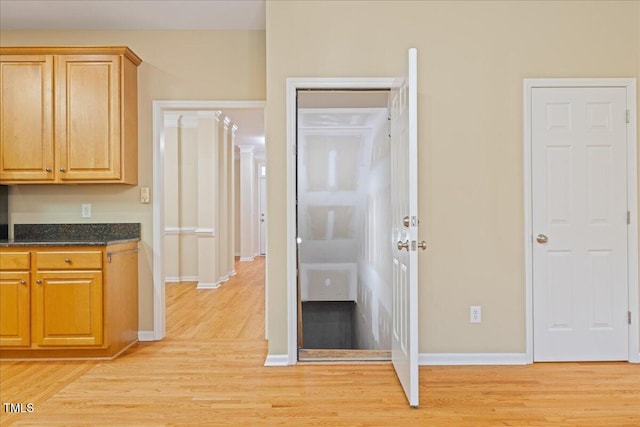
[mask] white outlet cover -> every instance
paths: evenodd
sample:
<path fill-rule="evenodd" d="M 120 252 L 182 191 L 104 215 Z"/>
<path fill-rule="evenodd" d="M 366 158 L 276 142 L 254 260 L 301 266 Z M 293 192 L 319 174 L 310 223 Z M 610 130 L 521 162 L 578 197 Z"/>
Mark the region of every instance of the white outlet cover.
<path fill-rule="evenodd" d="M 482 317 L 481 306 L 470 306 L 470 323 L 481 323 L 482 319 Z"/>

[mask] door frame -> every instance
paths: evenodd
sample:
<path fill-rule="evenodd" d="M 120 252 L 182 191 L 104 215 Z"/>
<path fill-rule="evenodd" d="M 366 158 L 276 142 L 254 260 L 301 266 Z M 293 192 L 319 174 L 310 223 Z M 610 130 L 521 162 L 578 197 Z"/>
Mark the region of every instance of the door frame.
<path fill-rule="evenodd" d="M 403 83 L 403 78 L 301 78 L 287 78 L 286 101 L 286 118 L 287 124 L 286 147 L 286 187 L 287 200 L 286 209 L 287 229 L 286 233 L 287 255 L 287 322 L 288 326 L 287 335 L 287 365 L 294 365 L 298 363 L 297 345 L 298 323 L 297 296 L 297 264 L 296 231 L 297 227 L 296 214 L 296 168 L 297 112 L 297 90 L 302 89 L 320 89 L 329 90 L 333 89 L 350 90 L 377 89 L 388 89 L 398 87 Z"/>
<path fill-rule="evenodd" d="M 266 101 L 213 101 L 191 100 L 153 100 L 152 105 L 152 131 L 153 153 L 152 213 L 153 223 L 153 252 L 151 264 L 153 271 L 153 330 L 139 332 L 139 340 L 144 341 L 151 341 L 164 339 L 166 332 L 165 274 L 164 263 L 164 240 L 165 230 L 164 207 L 164 171 L 165 149 L 165 127 L 164 114 L 170 112 L 216 111 L 227 109 L 265 109 Z M 265 295 L 268 290 L 265 283 Z M 265 336 L 267 323 L 265 321 Z"/>
<path fill-rule="evenodd" d="M 532 89 L 537 88 L 558 88 L 573 87 L 582 88 L 605 87 L 621 87 L 626 89 L 627 101 L 630 122 L 627 127 L 627 205 L 631 212 L 629 225 L 627 228 L 628 256 L 628 283 L 628 308 L 631 313 L 631 322 L 629 329 L 628 362 L 640 363 L 639 291 L 638 280 L 638 186 L 637 131 L 636 78 L 560 78 L 556 79 L 523 79 L 523 130 L 524 214 L 525 218 L 524 231 L 525 276 L 526 332 L 526 363 L 533 363 L 533 252 L 531 151 L 532 147 L 532 125 L 531 121 L 532 107 Z"/>

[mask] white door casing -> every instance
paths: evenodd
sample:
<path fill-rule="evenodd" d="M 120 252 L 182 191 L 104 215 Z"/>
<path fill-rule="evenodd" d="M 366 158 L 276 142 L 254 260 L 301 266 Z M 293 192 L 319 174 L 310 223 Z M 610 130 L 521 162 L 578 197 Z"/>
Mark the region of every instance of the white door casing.
<path fill-rule="evenodd" d="M 389 97 L 391 148 L 391 225 L 393 262 L 392 287 L 393 291 L 392 314 L 392 362 L 411 407 L 419 406 L 418 383 L 418 275 L 417 242 L 418 238 L 417 159 L 417 49 L 409 49 L 408 79 L 401 87 L 392 89 Z"/>
<path fill-rule="evenodd" d="M 287 117 L 287 216 L 287 317 L 288 321 L 286 362 L 278 355 L 268 355 L 266 365 L 272 366 L 286 364 L 290 365 L 297 364 L 297 262 L 296 231 L 296 144 L 297 124 L 296 120 L 297 108 L 296 98 L 298 89 L 396 89 L 412 80 L 414 84 L 409 86 L 416 88 L 417 71 L 414 65 L 410 70 L 408 78 L 288 78 L 286 111 Z M 406 328 L 407 344 L 405 345 L 407 357 L 399 375 L 408 378 L 409 391 L 407 395 L 410 405 L 418 406 L 418 330 L 417 268 L 407 269 L 412 284 L 409 288 L 407 304 L 404 308 L 411 310 L 412 314 L 406 318 L 411 328 Z M 412 175 L 415 179 L 415 192 L 416 196 L 412 208 L 417 219 L 417 109 L 417 93 L 414 89 L 413 95 L 406 99 L 415 107 L 408 112 L 413 124 L 408 133 L 416 144 L 412 152 L 407 152 L 414 163 Z M 411 227 L 409 234 L 411 242 L 417 242 L 417 227 Z M 417 52 L 411 48 L 409 55 L 411 59 L 409 63 L 417 64 Z M 417 266 L 415 251 L 413 251 L 414 264 Z M 399 365 L 403 364 L 399 356 L 397 360 Z"/>
<path fill-rule="evenodd" d="M 560 80 L 525 80 L 525 163 L 527 283 L 527 357 L 531 361 L 626 360 L 635 361 L 638 356 L 637 309 L 638 305 L 637 256 L 637 198 L 635 142 L 635 125 L 627 122 L 627 110 L 635 110 L 635 95 L 630 96 L 630 79 Z M 628 312 L 636 319 L 634 324 L 628 325 Z"/>
<path fill-rule="evenodd" d="M 260 255 L 266 255 L 266 226 L 267 222 L 266 201 L 266 176 L 264 173 L 264 165 L 262 162 L 259 166 L 259 176 L 258 178 L 259 184 L 258 188 L 259 194 L 259 251 Z"/>
<path fill-rule="evenodd" d="M 174 100 L 170 101 L 162 100 L 152 101 L 153 151 L 153 187 L 152 191 L 153 229 L 153 251 L 152 255 L 153 277 L 153 331 L 139 331 L 139 340 L 144 341 L 162 340 L 165 335 L 166 306 L 165 299 L 164 241 L 165 226 L 164 213 L 164 174 L 165 152 L 165 136 L 164 117 L 166 113 L 174 113 L 194 111 L 215 111 L 227 109 L 265 109 L 266 101 L 228 101 Z M 268 283 L 265 282 L 265 293 L 268 294 Z M 268 323 L 265 318 L 265 330 Z"/>

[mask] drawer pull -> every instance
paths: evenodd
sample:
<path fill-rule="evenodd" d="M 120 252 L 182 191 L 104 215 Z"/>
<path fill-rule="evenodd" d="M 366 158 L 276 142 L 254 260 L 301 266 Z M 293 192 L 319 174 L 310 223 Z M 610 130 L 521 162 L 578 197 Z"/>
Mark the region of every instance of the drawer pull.
<path fill-rule="evenodd" d="M 41 279 L 37 279 L 36 282 L 37 284 L 41 284 L 42 282 L 42 280 Z"/>
<path fill-rule="evenodd" d="M 46 170 L 45 171 L 48 173 L 49 173 L 53 170 L 52 169 L 48 167 L 44 169 Z"/>
<path fill-rule="evenodd" d="M 65 258 L 65 263 L 71 263 L 71 259 L 69 258 Z"/>
<path fill-rule="evenodd" d="M 59 168 L 59 171 L 64 173 L 65 171 L 66 173 L 66 169 L 64 167 L 60 167 L 62 168 Z"/>
<path fill-rule="evenodd" d="M 21 285 L 25 285 L 26 283 L 27 282 L 23 279 L 21 279 L 20 282 Z"/>

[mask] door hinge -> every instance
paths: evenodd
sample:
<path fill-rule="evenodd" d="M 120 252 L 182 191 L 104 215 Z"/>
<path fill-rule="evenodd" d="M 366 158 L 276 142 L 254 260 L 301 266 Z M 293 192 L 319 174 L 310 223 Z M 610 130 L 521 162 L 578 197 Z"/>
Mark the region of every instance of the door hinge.
<path fill-rule="evenodd" d="M 628 311 L 628 324 L 631 325 L 631 311 Z"/>
<path fill-rule="evenodd" d="M 630 111 L 628 108 L 626 111 L 626 122 L 627 124 L 631 123 L 631 116 Z"/>
<path fill-rule="evenodd" d="M 629 209 L 627 212 L 627 224 L 629 225 L 631 222 L 631 215 Z"/>

